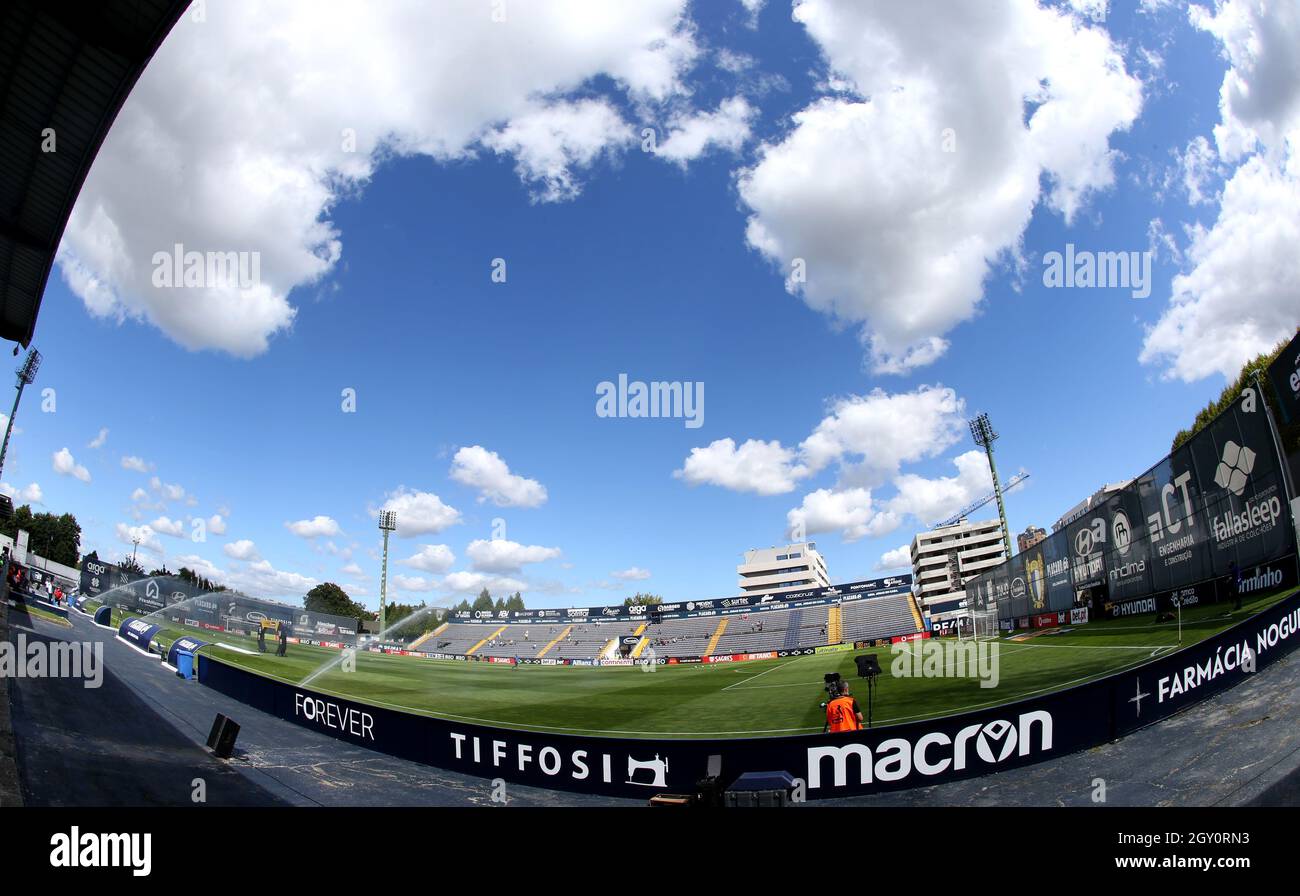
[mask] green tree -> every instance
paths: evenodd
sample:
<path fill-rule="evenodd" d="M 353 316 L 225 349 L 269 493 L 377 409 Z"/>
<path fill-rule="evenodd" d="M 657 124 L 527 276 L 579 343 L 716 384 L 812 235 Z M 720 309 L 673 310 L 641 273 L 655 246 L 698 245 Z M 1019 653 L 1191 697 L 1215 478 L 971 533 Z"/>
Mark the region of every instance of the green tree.
<path fill-rule="evenodd" d="M 647 605 L 651 604 L 658 605 L 663 603 L 663 599 L 660 595 L 638 592 L 632 596 L 625 598 L 622 605 L 626 607 L 636 605 Z"/>
<path fill-rule="evenodd" d="M 426 603 L 411 605 L 394 603 L 387 606 L 387 626 L 390 631 L 397 625 L 403 624 L 398 634 L 401 640 L 413 640 L 434 629 L 442 623 L 446 610 L 430 609 Z"/>
<path fill-rule="evenodd" d="M 76 566 L 80 553 L 81 528 L 73 514 L 33 513 L 29 504 L 17 508 L 9 519 L 0 521 L 0 532 L 15 540 L 20 530 L 29 532 L 28 550 L 46 559 L 69 566 Z"/>
<path fill-rule="evenodd" d="M 476 612 L 489 612 L 494 610 L 494 605 L 489 591 L 485 586 L 482 590 L 472 605 L 471 609 Z"/>
<path fill-rule="evenodd" d="M 1216 400 L 1208 404 L 1197 414 L 1191 427 L 1180 431 L 1175 435 L 1171 447 L 1171 452 L 1184 444 L 1233 403 L 1246 387 L 1256 385 L 1255 373 L 1259 374 L 1258 382 L 1263 384 L 1263 392 L 1278 423 L 1284 453 L 1289 456 L 1300 449 L 1300 419 L 1289 425 L 1283 423 L 1272 385 L 1267 376 L 1267 368 L 1278 356 L 1291 339 L 1289 335 L 1270 351 L 1256 356 L 1242 367 L 1236 379 L 1225 387 Z"/>
<path fill-rule="evenodd" d="M 526 608 L 521 593 L 517 591 L 513 596 L 507 599 L 506 604 L 506 609 L 515 612 L 523 612 Z"/>
<path fill-rule="evenodd" d="M 186 567 L 181 567 L 176 574 L 178 578 L 190 584 L 201 591 L 212 592 L 222 592 L 228 590 L 227 586 L 215 582 L 199 575 L 194 571 Z"/>
<path fill-rule="evenodd" d="M 145 576 L 145 571 L 138 561 L 130 556 L 124 555 L 117 565 L 122 570 L 126 572 L 141 576 Z"/>
<path fill-rule="evenodd" d="M 304 598 L 304 607 L 310 611 L 360 619 L 370 618 L 371 614 L 366 608 L 354 602 L 340 586 L 331 582 L 326 582 L 313 587 Z"/>

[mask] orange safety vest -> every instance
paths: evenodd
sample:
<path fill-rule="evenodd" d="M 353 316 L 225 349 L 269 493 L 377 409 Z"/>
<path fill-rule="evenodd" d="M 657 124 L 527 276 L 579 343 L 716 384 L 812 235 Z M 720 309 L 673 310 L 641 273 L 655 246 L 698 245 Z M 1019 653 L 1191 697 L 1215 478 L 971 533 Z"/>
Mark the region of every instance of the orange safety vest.
<path fill-rule="evenodd" d="M 827 706 L 827 720 L 829 732 L 855 731 L 863 728 L 857 717 L 854 698 L 850 696 L 843 696 L 830 701 Z"/>

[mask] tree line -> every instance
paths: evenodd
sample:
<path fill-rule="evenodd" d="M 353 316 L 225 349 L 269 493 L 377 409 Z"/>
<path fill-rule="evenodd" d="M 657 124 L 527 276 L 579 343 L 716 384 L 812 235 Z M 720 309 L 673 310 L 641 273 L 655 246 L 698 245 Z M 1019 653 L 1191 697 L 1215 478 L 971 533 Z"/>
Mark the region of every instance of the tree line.
<path fill-rule="evenodd" d="M 1300 419 L 1287 425 L 1283 420 L 1273 386 L 1267 374 L 1267 369 L 1293 338 L 1289 336 L 1269 351 L 1259 355 L 1244 364 L 1235 380 L 1224 388 L 1217 399 L 1207 404 L 1196 416 L 1190 428 L 1181 430 L 1174 436 L 1171 447 L 1171 453 L 1183 445 L 1221 413 L 1229 408 L 1246 387 L 1259 383 L 1278 426 L 1284 453 L 1288 457 L 1300 450 Z"/>

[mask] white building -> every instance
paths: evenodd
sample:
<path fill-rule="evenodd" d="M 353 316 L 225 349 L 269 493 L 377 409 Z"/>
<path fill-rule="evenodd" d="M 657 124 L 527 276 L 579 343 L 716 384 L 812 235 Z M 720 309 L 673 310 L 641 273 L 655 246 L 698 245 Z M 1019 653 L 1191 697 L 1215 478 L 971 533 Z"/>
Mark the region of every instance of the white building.
<path fill-rule="evenodd" d="M 1059 518 L 1053 526 L 1053 532 L 1059 531 L 1084 515 L 1094 508 L 1105 502 L 1110 495 L 1131 485 L 1134 480 L 1129 480 L 1105 484 L 1092 495 L 1077 504 Z"/>
<path fill-rule="evenodd" d="M 741 594 L 769 595 L 831 586 L 824 560 L 812 541 L 765 549 L 753 549 L 745 552 L 743 563 L 737 566 Z"/>
<path fill-rule="evenodd" d="M 956 523 L 917 534 L 910 545 L 914 580 L 914 589 L 922 610 L 928 612 L 933 620 L 938 621 L 962 615 L 966 612 L 964 587 L 966 582 L 1006 560 L 1006 552 L 1002 526 L 998 519 L 972 523 L 963 517 Z"/>

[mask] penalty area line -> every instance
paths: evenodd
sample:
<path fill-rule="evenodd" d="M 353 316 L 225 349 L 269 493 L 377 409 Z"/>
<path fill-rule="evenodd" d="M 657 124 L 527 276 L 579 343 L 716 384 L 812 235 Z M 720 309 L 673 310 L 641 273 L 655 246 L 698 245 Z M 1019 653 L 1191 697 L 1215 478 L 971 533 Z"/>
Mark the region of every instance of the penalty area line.
<path fill-rule="evenodd" d="M 721 691 L 727 691 L 745 684 L 745 683 L 753 680 L 797 662 L 802 659 L 806 659 L 806 656 L 796 658 L 753 675 L 740 681 L 721 688 Z"/>

